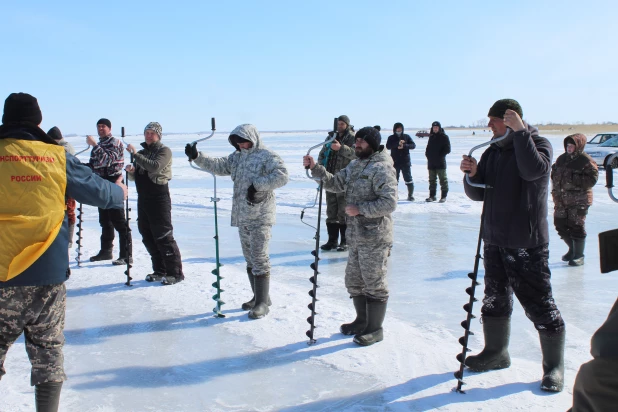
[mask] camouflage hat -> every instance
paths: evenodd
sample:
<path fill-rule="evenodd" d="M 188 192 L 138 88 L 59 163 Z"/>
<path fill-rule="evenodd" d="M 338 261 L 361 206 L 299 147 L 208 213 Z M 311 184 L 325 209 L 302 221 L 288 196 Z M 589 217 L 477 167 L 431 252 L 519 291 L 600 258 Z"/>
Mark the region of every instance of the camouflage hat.
<path fill-rule="evenodd" d="M 145 127 L 144 132 L 144 134 L 147 130 L 151 130 L 153 131 L 158 135 L 161 140 L 162 136 L 162 129 L 161 125 L 157 122 L 151 122 Z"/>

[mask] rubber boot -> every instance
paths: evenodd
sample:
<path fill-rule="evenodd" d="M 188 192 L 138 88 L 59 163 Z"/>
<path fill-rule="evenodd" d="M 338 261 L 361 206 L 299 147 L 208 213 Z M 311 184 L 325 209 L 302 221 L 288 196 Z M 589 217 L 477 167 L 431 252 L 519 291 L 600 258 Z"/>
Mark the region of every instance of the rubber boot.
<path fill-rule="evenodd" d="M 407 200 L 409 201 L 413 201 L 415 200 L 413 196 L 414 188 L 414 184 L 412 183 L 408 183 L 410 184 L 406 184 L 408 191 L 408 195 Z"/>
<path fill-rule="evenodd" d="M 571 259 L 568 263 L 569 266 L 580 266 L 584 265 L 584 256 L 585 242 L 585 238 L 583 239 L 573 239 L 573 254 Z"/>
<path fill-rule="evenodd" d="M 336 249 L 338 245 L 337 245 L 339 234 L 339 223 L 327 223 L 328 240 L 325 244 L 320 247 L 323 250 L 328 251 Z"/>
<path fill-rule="evenodd" d="M 347 225 L 343 224 L 342 223 L 339 227 L 341 237 L 341 241 L 338 247 L 337 246 L 337 251 L 347 251 L 348 249 L 347 243 L 346 240 L 346 235 Z"/>
<path fill-rule="evenodd" d="M 92 262 L 98 261 L 111 260 L 113 259 L 113 255 L 112 250 L 101 250 L 97 255 L 93 256 L 91 256 L 89 260 Z"/>
<path fill-rule="evenodd" d="M 252 319 L 259 319 L 265 317 L 269 312 L 268 304 L 269 294 L 269 285 L 270 275 L 268 272 L 267 274 L 256 276 L 254 276 L 255 300 L 255 305 L 248 314 L 248 317 Z"/>
<path fill-rule="evenodd" d="M 437 200 L 436 197 L 436 192 L 437 191 L 433 190 L 431 191 L 429 196 L 426 200 L 426 202 L 435 202 Z"/>
<path fill-rule="evenodd" d="M 355 335 L 353 341 L 359 345 L 364 346 L 369 346 L 374 344 L 383 340 L 383 331 L 382 326 L 385 316 L 387 305 L 387 300 L 375 300 L 367 297 L 366 309 L 367 315 L 367 326 L 363 331 Z"/>
<path fill-rule="evenodd" d="M 562 392 L 564 384 L 564 358 L 565 336 L 565 330 L 559 333 L 543 331 L 539 331 L 540 340 L 543 357 L 543 378 L 541 384 L 541 389 L 545 391 L 554 392 Z"/>
<path fill-rule="evenodd" d="M 132 253 L 132 243 L 131 232 L 129 231 L 126 236 L 121 234 L 119 237 L 119 258 L 111 262 L 114 265 L 127 265 L 127 254 L 132 257 L 129 260 L 131 265 L 133 264 Z"/>
<path fill-rule="evenodd" d="M 255 305 L 255 291 L 254 276 L 252 273 L 252 268 L 248 267 L 247 268 L 247 273 L 251 288 L 254 294 L 253 298 L 249 301 L 242 304 L 242 306 L 241 306 L 243 310 L 252 310 Z M 273 305 L 272 304 L 269 296 L 268 295 L 267 304 L 269 306 Z"/>
<path fill-rule="evenodd" d="M 572 259 L 573 255 L 573 239 L 569 237 L 565 238 L 563 238 L 563 241 L 567 244 L 568 248 L 569 248 L 567 253 L 566 254 L 562 256 L 561 260 L 565 262 L 569 262 Z"/>
<path fill-rule="evenodd" d="M 35 386 L 35 396 L 36 412 L 56 412 L 58 411 L 60 395 L 63 382 L 47 382 Z"/>
<path fill-rule="evenodd" d="M 367 324 L 367 313 L 366 304 L 367 302 L 365 294 L 361 296 L 356 296 L 352 297 L 353 302 L 356 312 L 356 319 L 351 323 L 341 325 L 340 328 L 341 333 L 345 335 L 355 335 L 361 332 L 366 328 Z"/>
<path fill-rule="evenodd" d="M 439 203 L 445 203 L 447 198 L 448 191 L 441 191 L 441 197 L 439 201 Z"/>
<path fill-rule="evenodd" d="M 489 317 L 483 316 L 483 330 L 485 341 L 485 347 L 478 355 L 466 357 L 465 364 L 471 371 L 480 372 L 507 368 L 511 365 L 510 356 L 508 352 L 508 347 L 510 336 L 510 317 Z"/>
<path fill-rule="evenodd" d="M 73 244 L 73 240 L 75 228 L 75 224 L 73 223 L 74 224 L 69 224 L 68 231 L 68 237 L 69 241 L 68 248 L 71 249 Z"/>

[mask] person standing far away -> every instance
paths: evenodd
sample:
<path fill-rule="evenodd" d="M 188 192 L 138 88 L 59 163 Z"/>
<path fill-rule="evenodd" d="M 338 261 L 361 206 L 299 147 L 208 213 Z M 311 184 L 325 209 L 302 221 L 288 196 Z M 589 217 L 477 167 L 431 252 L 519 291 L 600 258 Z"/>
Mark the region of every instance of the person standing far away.
<path fill-rule="evenodd" d="M 108 119 L 102 118 L 97 123 L 97 131 L 99 138 L 98 143 L 93 136 L 88 135 L 86 139 L 87 144 L 92 147 L 90 159 L 88 164 L 97 175 L 111 182 L 115 182 L 122 177 L 124 162 L 123 144 L 120 140 L 113 137 L 111 132 L 112 126 Z M 99 222 L 102 229 L 101 240 L 101 248 L 98 254 L 89 258 L 91 262 L 113 259 L 113 243 L 115 236 L 114 230 L 119 233 L 119 259 L 112 261 L 113 265 L 127 265 L 127 250 L 131 257 L 132 243 L 131 233 L 127 227 L 124 209 L 105 209 L 99 208 Z"/>
<path fill-rule="evenodd" d="M 0 174 L 0 196 L 2 200 L 0 204 L 0 242 L 2 249 L 0 256 L 0 380 L 6 373 L 4 364 L 8 350 L 23 332 L 25 336 L 25 346 L 31 365 L 30 383 L 34 388 L 36 411 L 41 412 L 58 412 L 62 383 L 66 379 L 63 354 L 66 301 L 65 283 L 69 275 L 68 246 L 68 216 L 65 212 L 66 198 L 74 198 L 79 202 L 107 209 L 114 208 L 122 209 L 128 189 L 119 181 L 114 184 L 100 178 L 40 129 L 42 114 L 36 98 L 26 93 L 12 93 L 5 101 L 0 132 Z"/>
<path fill-rule="evenodd" d="M 393 125 L 393 135 L 389 136 L 385 148 L 391 151 L 391 156 L 393 160 L 396 173 L 397 182 L 399 182 L 400 171 L 403 175 L 405 185 L 407 186 L 408 192 L 407 201 L 414 201 L 413 193 L 414 191 L 414 184 L 411 172 L 411 167 L 410 150 L 416 149 L 416 145 L 412 139 L 408 134 L 404 134 L 404 128 L 403 124 L 398 122 Z"/>
<path fill-rule="evenodd" d="M 429 175 L 429 196 L 425 201 L 432 202 L 436 201 L 437 181 L 439 177 L 441 192 L 440 204 L 446 202 L 448 191 L 448 182 L 445 156 L 451 152 L 450 138 L 445 133 L 439 121 L 434 121 L 432 125 L 425 153 L 427 159 L 427 163 Z"/>
<path fill-rule="evenodd" d="M 538 332 L 541 344 L 543 375 L 540 389 L 552 392 L 561 392 L 564 384 L 564 363 L 565 323 L 554 301 L 550 279 L 551 273 L 548 265 L 549 247 L 547 198 L 553 151 L 548 139 L 538 136 L 538 129 L 522 121 L 523 112 L 519 103 L 511 98 L 496 101 L 488 113 L 488 127 L 492 130 L 494 139 L 507 135 L 505 139 L 490 145 L 482 155 L 478 165 L 475 158 L 464 155 L 459 168 L 465 173 L 469 172 L 471 182 L 489 185 L 491 189 L 473 187 L 464 179 L 465 194 L 472 200 L 485 202 L 484 225 L 482 236 L 484 247 L 485 286 L 483 304 L 481 310 L 485 347 L 481 353 L 466 358 L 465 365 L 472 370 L 479 372 L 507 368 L 511 365 L 508 347 L 510 336 L 514 293 Z"/>
<path fill-rule="evenodd" d="M 318 164 L 324 166 L 329 173 L 334 174 L 343 169 L 356 157 L 354 147 L 355 140 L 353 126 L 351 126 L 349 117 L 345 115 L 338 116 L 338 122 L 336 138 L 333 142 L 324 146 L 321 150 L 318 156 Z M 327 215 L 326 223 L 328 236 L 328 240 L 325 244 L 321 245 L 321 249 L 327 251 L 333 250 L 342 251 L 347 251 L 346 232 L 345 195 L 342 193 L 334 193 L 326 191 Z M 329 138 L 333 137 L 333 132 L 329 132 Z M 341 241 L 338 245 L 339 237 L 341 233 Z"/>
<path fill-rule="evenodd" d="M 585 224 L 586 216 L 593 201 L 593 193 L 592 189 L 598 180 L 598 167 L 596 163 L 588 154 L 583 152 L 586 142 L 586 136 L 580 133 L 567 136 L 564 140 L 565 153 L 559 156 L 552 167 L 551 175 L 552 187 L 552 195 L 554 203 L 554 224 L 558 233 L 568 247 L 568 252 L 562 256 L 562 261 L 568 262 L 569 266 L 580 266 L 584 264 L 584 252 L 586 235 Z"/>
<path fill-rule="evenodd" d="M 128 178 L 135 182 L 138 198 L 138 229 L 142 237 L 142 241 L 151 257 L 153 273 L 147 275 L 145 280 L 149 282 L 159 281 L 164 285 L 171 285 L 184 280 L 181 255 L 173 234 L 173 229 L 171 217 L 171 201 L 168 183 L 172 178 L 172 151 L 161 142 L 162 134 L 162 126 L 156 122 L 150 122 L 144 129 L 145 142 L 141 143 L 142 149 L 138 151 L 133 145 L 129 144 L 125 150 L 134 155 L 135 166 L 127 165 Z"/>
<path fill-rule="evenodd" d="M 304 156 L 303 165 L 310 168 L 313 176 L 321 178 L 324 190 L 345 195 L 349 245 L 349 254 L 345 274 L 345 284 L 356 311 L 356 318 L 353 322 L 341 325 L 340 330 L 344 335 L 355 335 L 353 341 L 362 346 L 368 346 L 383 340 L 383 325 L 389 293 L 387 282 L 388 256 L 393 240 L 393 224 L 391 214 L 397 207 L 397 183 L 391 159 L 381 144 L 379 131 L 372 127 L 364 127 L 356 133 L 355 159 L 347 167 L 334 174 L 329 173 L 322 165 L 317 164 L 311 156 Z"/>
<path fill-rule="evenodd" d="M 75 199 L 68 197 L 66 203 L 67 211 L 69 222 L 69 243 L 68 248 L 71 249 L 72 247 L 72 240 L 74 236 L 75 225 L 76 221 L 76 214 L 75 216 L 76 204 Z M 53 127 L 46 133 L 66 150 L 70 155 L 75 155 L 75 150 L 71 144 L 64 139 L 62 133 L 58 127 Z"/>
<path fill-rule="evenodd" d="M 273 151 L 265 147 L 255 126 L 250 124 L 244 124 L 236 127 L 230 135 L 228 141 L 236 150 L 227 157 L 217 158 L 209 157 L 203 152 L 198 152 L 195 144 L 186 144 L 185 154 L 201 168 L 219 176 L 230 176 L 233 183 L 233 194 L 231 218 L 231 226 L 238 227 L 242 251 L 247 265 L 246 270 L 254 296 L 250 301 L 243 303 L 242 310 L 249 310 L 248 317 L 252 319 L 260 319 L 268 314 L 271 303 L 269 292 L 271 270 L 268 249 L 272 228 L 276 221 L 276 204 L 274 190 L 287 184 L 289 178 L 287 169 L 282 159 Z"/>

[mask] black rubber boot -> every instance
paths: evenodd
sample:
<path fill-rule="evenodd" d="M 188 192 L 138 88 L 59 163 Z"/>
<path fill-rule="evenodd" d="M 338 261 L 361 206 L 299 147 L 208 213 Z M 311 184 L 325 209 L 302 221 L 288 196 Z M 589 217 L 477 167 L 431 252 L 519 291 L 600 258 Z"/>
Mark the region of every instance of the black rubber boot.
<path fill-rule="evenodd" d="M 478 355 L 466 357 L 465 364 L 471 371 L 479 372 L 508 368 L 511 365 L 510 356 L 508 352 L 508 347 L 510 336 L 510 317 L 489 317 L 483 316 L 483 330 L 485 341 L 485 347 Z"/>
<path fill-rule="evenodd" d="M 360 333 L 366 328 L 367 324 L 367 311 L 366 304 L 367 302 L 365 294 L 361 296 L 356 296 L 352 297 L 353 302 L 356 312 L 356 319 L 351 323 L 341 325 L 340 328 L 341 333 L 345 335 L 355 335 Z"/>
<path fill-rule="evenodd" d="M 328 241 L 319 248 L 326 251 L 334 250 L 337 248 L 338 244 L 337 245 L 339 234 L 339 223 L 327 223 Z"/>
<path fill-rule="evenodd" d="M 584 259 L 585 239 L 573 239 L 573 254 L 571 259 L 568 264 L 570 266 L 582 266 L 584 263 Z"/>
<path fill-rule="evenodd" d="M 426 202 L 435 202 L 437 200 L 436 197 L 436 191 L 434 190 L 435 191 L 430 191 L 430 195 L 429 196 L 426 200 Z"/>
<path fill-rule="evenodd" d="M 409 201 L 413 201 L 415 200 L 413 196 L 414 188 L 414 184 L 412 183 L 408 183 L 410 184 L 406 184 L 408 191 L 408 195 L 407 200 Z"/>
<path fill-rule="evenodd" d="M 91 256 L 89 260 L 92 262 L 98 261 L 111 260 L 113 259 L 113 255 L 112 250 L 101 250 L 97 255 L 93 256 Z"/>
<path fill-rule="evenodd" d="M 248 317 L 252 319 L 259 319 L 265 317 L 269 312 L 268 304 L 269 294 L 269 286 L 270 274 L 267 274 L 262 275 L 258 276 L 254 276 L 255 300 L 255 305 L 248 314 Z"/>
<path fill-rule="evenodd" d="M 367 314 L 367 326 L 363 331 L 355 335 L 353 341 L 362 346 L 369 346 L 374 344 L 383 340 L 383 331 L 382 326 L 385 316 L 387 305 L 387 300 L 382 301 L 369 298 L 367 298 L 366 308 Z"/>
<path fill-rule="evenodd" d="M 543 357 L 543 378 L 541 384 L 541 389 L 545 391 L 554 392 L 562 392 L 564 384 L 564 358 L 565 336 L 565 330 L 559 333 L 543 331 L 539 331 L 540 340 Z"/>
<path fill-rule="evenodd" d="M 573 239 L 569 237 L 567 238 L 563 238 L 563 241 L 567 244 L 568 248 L 569 248 L 567 253 L 566 254 L 562 256 L 561 260 L 565 262 L 569 262 L 572 259 L 573 255 Z"/>
<path fill-rule="evenodd" d="M 254 294 L 253 298 L 249 301 L 242 304 L 242 306 L 241 306 L 243 310 L 252 310 L 255 305 L 255 291 L 254 276 L 252 273 L 252 268 L 248 267 L 247 268 L 247 273 L 251 288 Z M 267 304 L 269 306 L 273 305 L 272 304 L 269 296 L 268 295 Z"/>
<path fill-rule="evenodd" d="M 35 396 L 36 412 L 56 412 L 58 411 L 60 395 L 63 382 L 47 382 L 35 386 Z"/>
<path fill-rule="evenodd" d="M 341 237 L 341 241 L 338 247 L 337 246 L 337 251 L 347 251 L 348 249 L 346 238 L 346 233 L 347 225 L 341 224 L 339 227 Z"/>
<path fill-rule="evenodd" d="M 448 191 L 442 191 L 441 193 L 441 197 L 439 201 L 439 203 L 443 203 L 446 202 Z"/>

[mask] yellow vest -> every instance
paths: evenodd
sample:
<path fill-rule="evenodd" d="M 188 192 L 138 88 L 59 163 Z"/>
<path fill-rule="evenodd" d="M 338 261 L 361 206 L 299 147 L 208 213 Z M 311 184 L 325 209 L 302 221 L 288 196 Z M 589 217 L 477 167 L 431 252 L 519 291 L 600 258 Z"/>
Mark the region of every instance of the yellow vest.
<path fill-rule="evenodd" d="M 0 281 L 10 280 L 28 269 L 49 247 L 56 238 L 62 225 L 66 210 L 65 197 L 67 180 L 66 175 L 66 157 L 64 147 L 41 142 L 7 138 L 0 141 Z"/>

